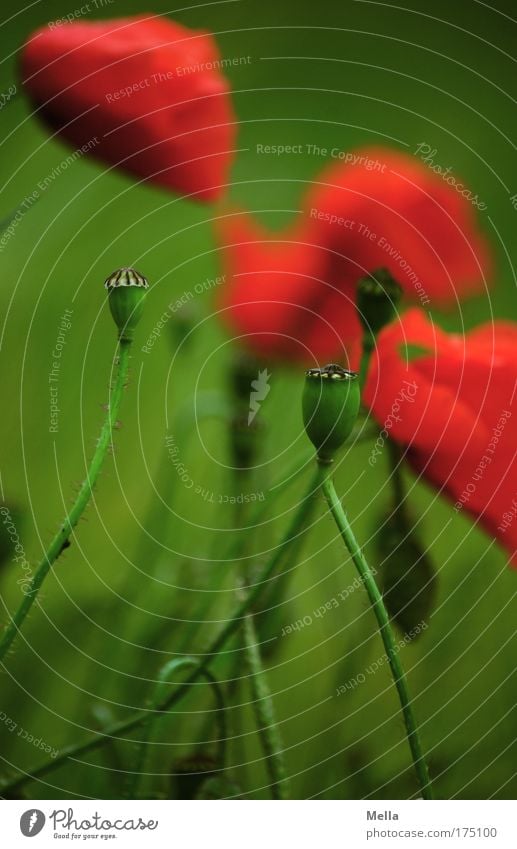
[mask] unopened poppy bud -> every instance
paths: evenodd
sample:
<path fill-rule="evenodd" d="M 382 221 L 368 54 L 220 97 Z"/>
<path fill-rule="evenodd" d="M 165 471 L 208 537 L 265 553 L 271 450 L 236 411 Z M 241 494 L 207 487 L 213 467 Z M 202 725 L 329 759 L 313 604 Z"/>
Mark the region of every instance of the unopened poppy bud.
<path fill-rule="evenodd" d="M 322 368 L 312 368 L 307 371 L 302 400 L 303 417 L 306 433 L 316 448 L 318 459 L 325 463 L 331 463 L 335 453 L 343 444 L 351 433 L 358 414 L 360 402 L 360 389 L 357 373 L 346 370 L 335 364 L 330 364 Z"/>
<path fill-rule="evenodd" d="M 357 307 L 364 331 L 374 336 L 388 323 L 394 319 L 402 293 L 402 288 L 386 268 L 381 268 L 360 279 L 357 286 Z"/>
<path fill-rule="evenodd" d="M 399 506 L 381 518 L 380 525 L 381 529 L 377 537 L 377 551 L 380 561 L 379 569 L 384 602 L 390 617 L 408 641 L 417 638 L 426 627 L 435 605 L 437 590 L 437 577 L 433 563 L 425 548 L 421 544 L 415 531 L 413 523 L 403 508 Z"/>
<path fill-rule="evenodd" d="M 133 268 L 121 268 L 109 276 L 105 282 L 105 287 L 108 291 L 109 306 L 114 320 L 119 330 L 119 336 L 120 340 L 132 341 L 134 330 L 142 315 L 145 295 L 149 285 L 147 279 Z"/>

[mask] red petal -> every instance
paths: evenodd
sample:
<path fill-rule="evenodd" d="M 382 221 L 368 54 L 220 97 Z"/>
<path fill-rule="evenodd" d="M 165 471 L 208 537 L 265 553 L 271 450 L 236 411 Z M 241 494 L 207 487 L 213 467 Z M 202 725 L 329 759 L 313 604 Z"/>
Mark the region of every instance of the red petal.
<path fill-rule="evenodd" d="M 510 340 L 517 338 L 517 327 L 508 323 L 502 324 L 500 339 L 498 323 L 478 329 L 463 340 L 457 336 L 449 336 L 437 328 L 418 310 L 412 310 L 381 332 L 365 390 L 365 398 L 378 422 L 393 439 L 409 447 L 409 457 L 415 469 L 425 478 L 456 502 L 458 511 L 463 509 L 473 515 L 488 532 L 496 536 L 514 559 L 517 540 L 517 492 L 515 488 L 515 457 L 517 441 L 517 423 L 514 398 L 517 375 L 517 368 Z M 415 381 L 414 400 L 405 399 L 397 411 L 400 421 L 394 419 L 393 406 L 405 380 Z M 423 346 L 427 351 L 407 363 L 401 348 L 407 345 Z"/>
<path fill-rule="evenodd" d="M 219 54 L 211 34 L 196 32 L 163 18 L 138 16 L 109 22 L 75 22 L 56 27 L 45 27 L 35 33 L 24 46 L 22 54 L 22 72 L 26 89 L 44 121 L 64 139 L 78 149 L 89 144 L 88 152 L 97 158 L 145 179 L 184 193 L 195 193 L 197 199 L 209 200 L 223 192 L 235 144 L 235 121 L 226 82 L 219 69 Z"/>
<path fill-rule="evenodd" d="M 384 265 L 396 277 L 410 297 L 423 303 L 433 300 L 442 303 L 449 302 L 482 289 L 489 269 L 489 252 L 485 241 L 478 231 L 472 205 L 424 165 L 408 155 L 381 148 L 366 148 L 355 152 L 356 164 L 334 164 L 324 171 L 304 204 L 305 212 L 317 234 L 314 239 L 343 253 L 365 274 Z"/>

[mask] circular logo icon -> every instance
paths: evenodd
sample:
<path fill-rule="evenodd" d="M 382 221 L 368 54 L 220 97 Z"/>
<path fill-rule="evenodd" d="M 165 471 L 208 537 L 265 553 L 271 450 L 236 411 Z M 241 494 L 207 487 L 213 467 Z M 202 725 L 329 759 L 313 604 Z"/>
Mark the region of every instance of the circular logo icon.
<path fill-rule="evenodd" d="M 20 829 L 23 835 L 27 837 L 32 837 L 37 835 L 42 829 L 45 823 L 45 815 L 41 810 L 35 809 L 30 809 L 23 813 L 20 819 Z"/>

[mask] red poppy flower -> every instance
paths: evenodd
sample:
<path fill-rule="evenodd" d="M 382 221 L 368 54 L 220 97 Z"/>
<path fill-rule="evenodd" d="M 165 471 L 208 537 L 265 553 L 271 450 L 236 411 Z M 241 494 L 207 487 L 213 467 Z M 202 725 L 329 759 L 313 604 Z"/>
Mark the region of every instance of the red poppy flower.
<path fill-rule="evenodd" d="M 323 173 L 302 202 L 302 214 L 296 224 L 282 233 L 269 234 L 247 214 L 228 216 L 220 223 L 219 230 L 228 279 L 221 297 L 231 329 L 245 336 L 247 344 L 263 355 L 308 362 L 342 358 L 345 346 L 353 368 L 356 364 L 361 332 L 354 306 L 357 279 L 385 265 L 402 285 L 407 296 L 422 302 L 442 305 L 481 289 L 489 266 L 487 245 L 477 229 L 471 205 L 450 186 L 410 156 L 377 147 L 350 154 L 351 163 L 334 165 Z"/>
<path fill-rule="evenodd" d="M 485 241 L 477 229 L 473 205 L 465 197 L 422 163 L 408 154 L 380 147 L 372 147 L 349 153 L 346 161 L 330 165 L 315 182 L 303 204 L 305 214 L 313 223 L 315 231 L 314 241 L 342 254 L 357 270 L 358 277 L 384 265 L 402 286 L 407 295 L 422 304 L 445 305 L 482 290 L 489 270 L 489 252 Z"/>
<path fill-rule="evenodd" d="M 380 332 L 370 369 L 364 395 L 377 421 L 390 437 L 407 447 L 407 456 L 415 470 L 453 500 L 457 511 L 465 510 L 475 517 L 484 528 L 507 548 L 513 561 L 517 566 L 517 500 L 516 477 L 517 416 L 515 407 L 517 324 L 498 322 L 485 325 L 463 336 L 448 334 L 438 328 L 418 309 L 413 309 Z"/>
<path fill-rule="evenodd" d="M 311 363 L 336 358 L 357 364 L 359 354 L 360 326 L 356 312 L 354 288 L 351 281 L 345 286 L 338 284 L 326 250 L 310 242 L 306 227 L 295 226 L 274 238 L 248 213 L 235 213 L 220 222 L 219 226 L 226 277 L 220 300 L 223 317 L 244 344 L 260 356 Z"/>
<path fill-rule="evenodd" d="M 43 120 L 64 139 L 78 149 L 85 147 L 94 157 L 180 193 L 193 193 L 197 199 L 211 200 L 220 194 L 226 180 L 234 146 L 235 120 L 229 96 L 229 86 L 220 71 L 221 61 L 213 38 L 208 32 L 191 30 L 160 16 L 139 16 L 104 22 L 73 22 L 46 26 L 34 33 L 23 47 L 21 65 L 25 88 Z"/>

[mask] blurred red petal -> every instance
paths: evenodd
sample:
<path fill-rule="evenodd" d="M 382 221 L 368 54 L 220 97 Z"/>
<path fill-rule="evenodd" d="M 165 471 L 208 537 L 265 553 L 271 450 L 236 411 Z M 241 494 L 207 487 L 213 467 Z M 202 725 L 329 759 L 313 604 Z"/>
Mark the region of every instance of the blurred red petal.
<path fill-rule="evenodd" d="M 423 313 L 414 308 L 381 332 L 368 376 L 364 397 L 379 424 L 391 438 L 408 447 L 408 456 L 416 471 L 456 502 L 457 509 L 467 511 L 507 549 L 514 562 L 517 543 L 517 516 L 511 517 L 517 503 L 516 472 L 517 421 L 515 415 L 515 390 L 517 379 L 517 366 L 510 340 L 517 340 L 517 326 L 505 323 L 484 326 L 463 337 L 447 334 L 435 327 Z M 398 421 L 393 414 L 393 406 L 405 386 L 405 381 L 412 381 L 415 387 L 412 398 L 401 401 L 397 411 Z M 408 362 L 405 353 L 411 345 L 424 350 Z"/>
<path fill-rule="evenodd" d="M 77 149 L 88 146 L 88 153 L 96 158 L 172 190 L 195 195 L 196 199 L 210 200 L 220 195 L 224 189 L 235 145 L 235 119 L 230 100 L 228 84 L 220 71 L 220 56 L 212 35 L 202 31 L 194 31 L 159 16 L 138 16 L 103 22 L 75 22 L 43 27 L 31 36 L 22 49 L 21 69 L 25 87 L 40 117 L 65 140 Z"/>

